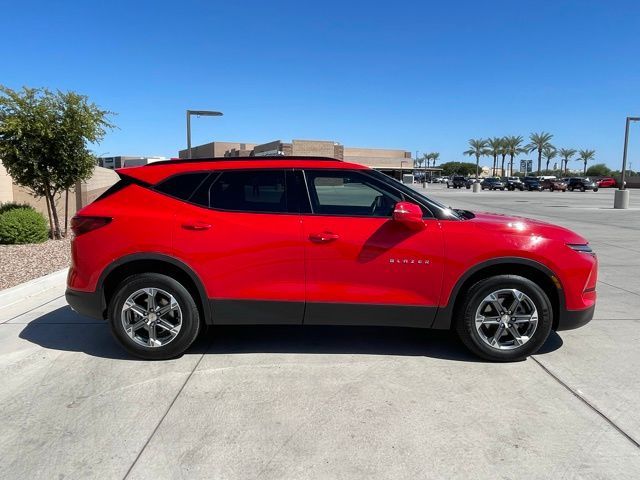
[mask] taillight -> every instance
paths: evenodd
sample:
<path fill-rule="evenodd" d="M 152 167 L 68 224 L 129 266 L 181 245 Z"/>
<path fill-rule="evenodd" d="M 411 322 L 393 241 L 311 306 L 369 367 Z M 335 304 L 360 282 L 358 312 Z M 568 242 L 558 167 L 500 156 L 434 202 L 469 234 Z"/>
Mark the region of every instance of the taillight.
<path fill-rule="evenodd" d="M 74 234 L 78 236 L 83 234 L 94 230 L 106 225 L 112 221 L 112 218 L 108 217 L 84 216 L 74 216 L 71 220 L 71 228 Z"/>

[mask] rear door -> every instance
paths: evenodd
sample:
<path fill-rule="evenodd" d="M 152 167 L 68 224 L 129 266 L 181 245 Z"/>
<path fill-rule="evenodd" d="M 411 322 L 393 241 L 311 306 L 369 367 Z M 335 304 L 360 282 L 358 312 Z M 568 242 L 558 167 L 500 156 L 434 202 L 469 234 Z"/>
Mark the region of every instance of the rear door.
<path fill-rule="evenodd" d="M 443 238 L 439 223 L 425 207 L 425 229 L 412 230 L 392 220 L 393 207 L 400 200 L 412 201 L 406 195 L 363 171 L 339 170 L 307 170 L 305 173 L 312 213 L 302 215 L 305 247 L 307 298 L 304 324 L 356 324 L 430 326 L 436 312 L 440 296 L 443 271 Z"/>
<path fill-rule="evenodd" d="M 210 300 L 213 322 L 219 324 L 301 324 L 304 310 L 304 251 L 301 222 L 295 191 L 296 178 L 293 172 L 282 169 L 270 169 L 213 171 L 181 207 L 176 217 L 174 244 L 176 256 L 185 260 L 202 280 Z"/>

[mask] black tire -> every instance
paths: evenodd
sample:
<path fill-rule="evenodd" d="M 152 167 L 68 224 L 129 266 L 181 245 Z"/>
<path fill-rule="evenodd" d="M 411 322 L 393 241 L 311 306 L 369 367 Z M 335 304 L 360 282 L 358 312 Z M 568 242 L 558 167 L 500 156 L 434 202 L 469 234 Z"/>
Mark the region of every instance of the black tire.
<path fill-rule="evenodd" d="M 575 189 L 572 187 L 568 187 L 568 191 L 572 191 L 571 192 Z"/>
<path fill-rule="evenodd" d="M 108 310 L 108 319 L 112 333 L 125 350 L 136 357 L 148 360 L 161 360 L 174 358 L 184 353 L 197 338 L 201 325 L 199 311 L 192 296 L 182 284 L 170 277 L 155 273 L 144 273 L 128 277 L 120 283 L 110 302 Z M 135 342 L 126 332 L 121 319 L 121 314 L 124 303 L 130 295 L 143 288 L 158 288 L 172 295 L 178 304 L 182 313 L 182 325 L 176 336 L 165 345 L 152 347 L 148 346 L 143 346 Z"/>
<path fill-rule="evenodd" d="M 594 188 L 593 191 L 596 192 L 598 191 L 598 188 Z"/>
<path fill-rule="evenodd" d="M 463 344 L 474 354 L 486 360 L 501 362 L 509 362 L 523 360 L 528 356 L 537 352 L 547 339 L 551 330 L 553 321 L 553 312 L 551 304 L 547 295 L 537 284 L 526 278 L 514 275 L 499 275 L 481 280 L 471 286 L 464 296 L 455 313 L 455 328 Z M 475 326 L 475 314 L 484 298 L 493 292 L 502 289 L 513 289 L 518 289 L 529 297 L 534 303 L 538 313 L 538 321 L 537 326 L 530 339 L 522 345 L 510 350 L 501 350 L 487 345 L 482 339 Z"/>

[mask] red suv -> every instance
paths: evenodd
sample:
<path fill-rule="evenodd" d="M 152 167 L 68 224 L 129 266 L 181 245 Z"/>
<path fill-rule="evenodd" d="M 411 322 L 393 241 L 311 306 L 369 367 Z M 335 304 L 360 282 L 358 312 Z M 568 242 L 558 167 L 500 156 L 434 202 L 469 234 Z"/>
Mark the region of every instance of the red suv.
<path fill-rule="evenodd" d="M 567 229 L 538 221 L 449 208 L 370 168 L 329 158 L 247 158 L 235 159 L 173 160 L 118 171 L 121 180 L 73 218 L 72 264 L 68 277 L 67 302 L 80 313 L 108 320 L 114 335 L 128 352 L 145 359 L 167 359 L 181 354 L 193 343 L 203 325 L 282 324 L 400 326 L 456 330 L 465 345 L 478 356 L 495 361 L 519 360 L 537 351 L 552 330 L 575 329 L 592 319 L 596 297 L 597 260 L 585 239 Z"/>

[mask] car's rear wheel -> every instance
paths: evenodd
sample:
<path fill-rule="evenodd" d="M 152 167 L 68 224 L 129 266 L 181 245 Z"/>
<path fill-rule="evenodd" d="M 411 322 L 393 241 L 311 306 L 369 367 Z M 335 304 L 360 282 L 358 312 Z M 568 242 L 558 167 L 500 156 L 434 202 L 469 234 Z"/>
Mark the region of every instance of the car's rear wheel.
<path fill-rule="evenodd" d="M 144 359 L 167 359 L 176 357 L 184 353 L 197 337 L 200 327 L 200 321 L 198 309 L 191 295 L 186 288 L 174 279 L 164 275 L 153 273 L 132 275 L 121 282 L 110 302 L 108 313 L 108 317 L 112 333 L 124 348 L 131 354 Z"/>
<path fill-rule="evenodd" d="M 505 362 L 521 360 L 534 353 L 542 346 L 550 333 L 553 319 L 552 307 L 547 295 L 537 284 L 526 278 L 513 275 L 500 275 L 481 280 L 473 285 L 467 292 L 456 314 L 456 331 L 467 348 L 480 357 L 488 360 Z"/>

